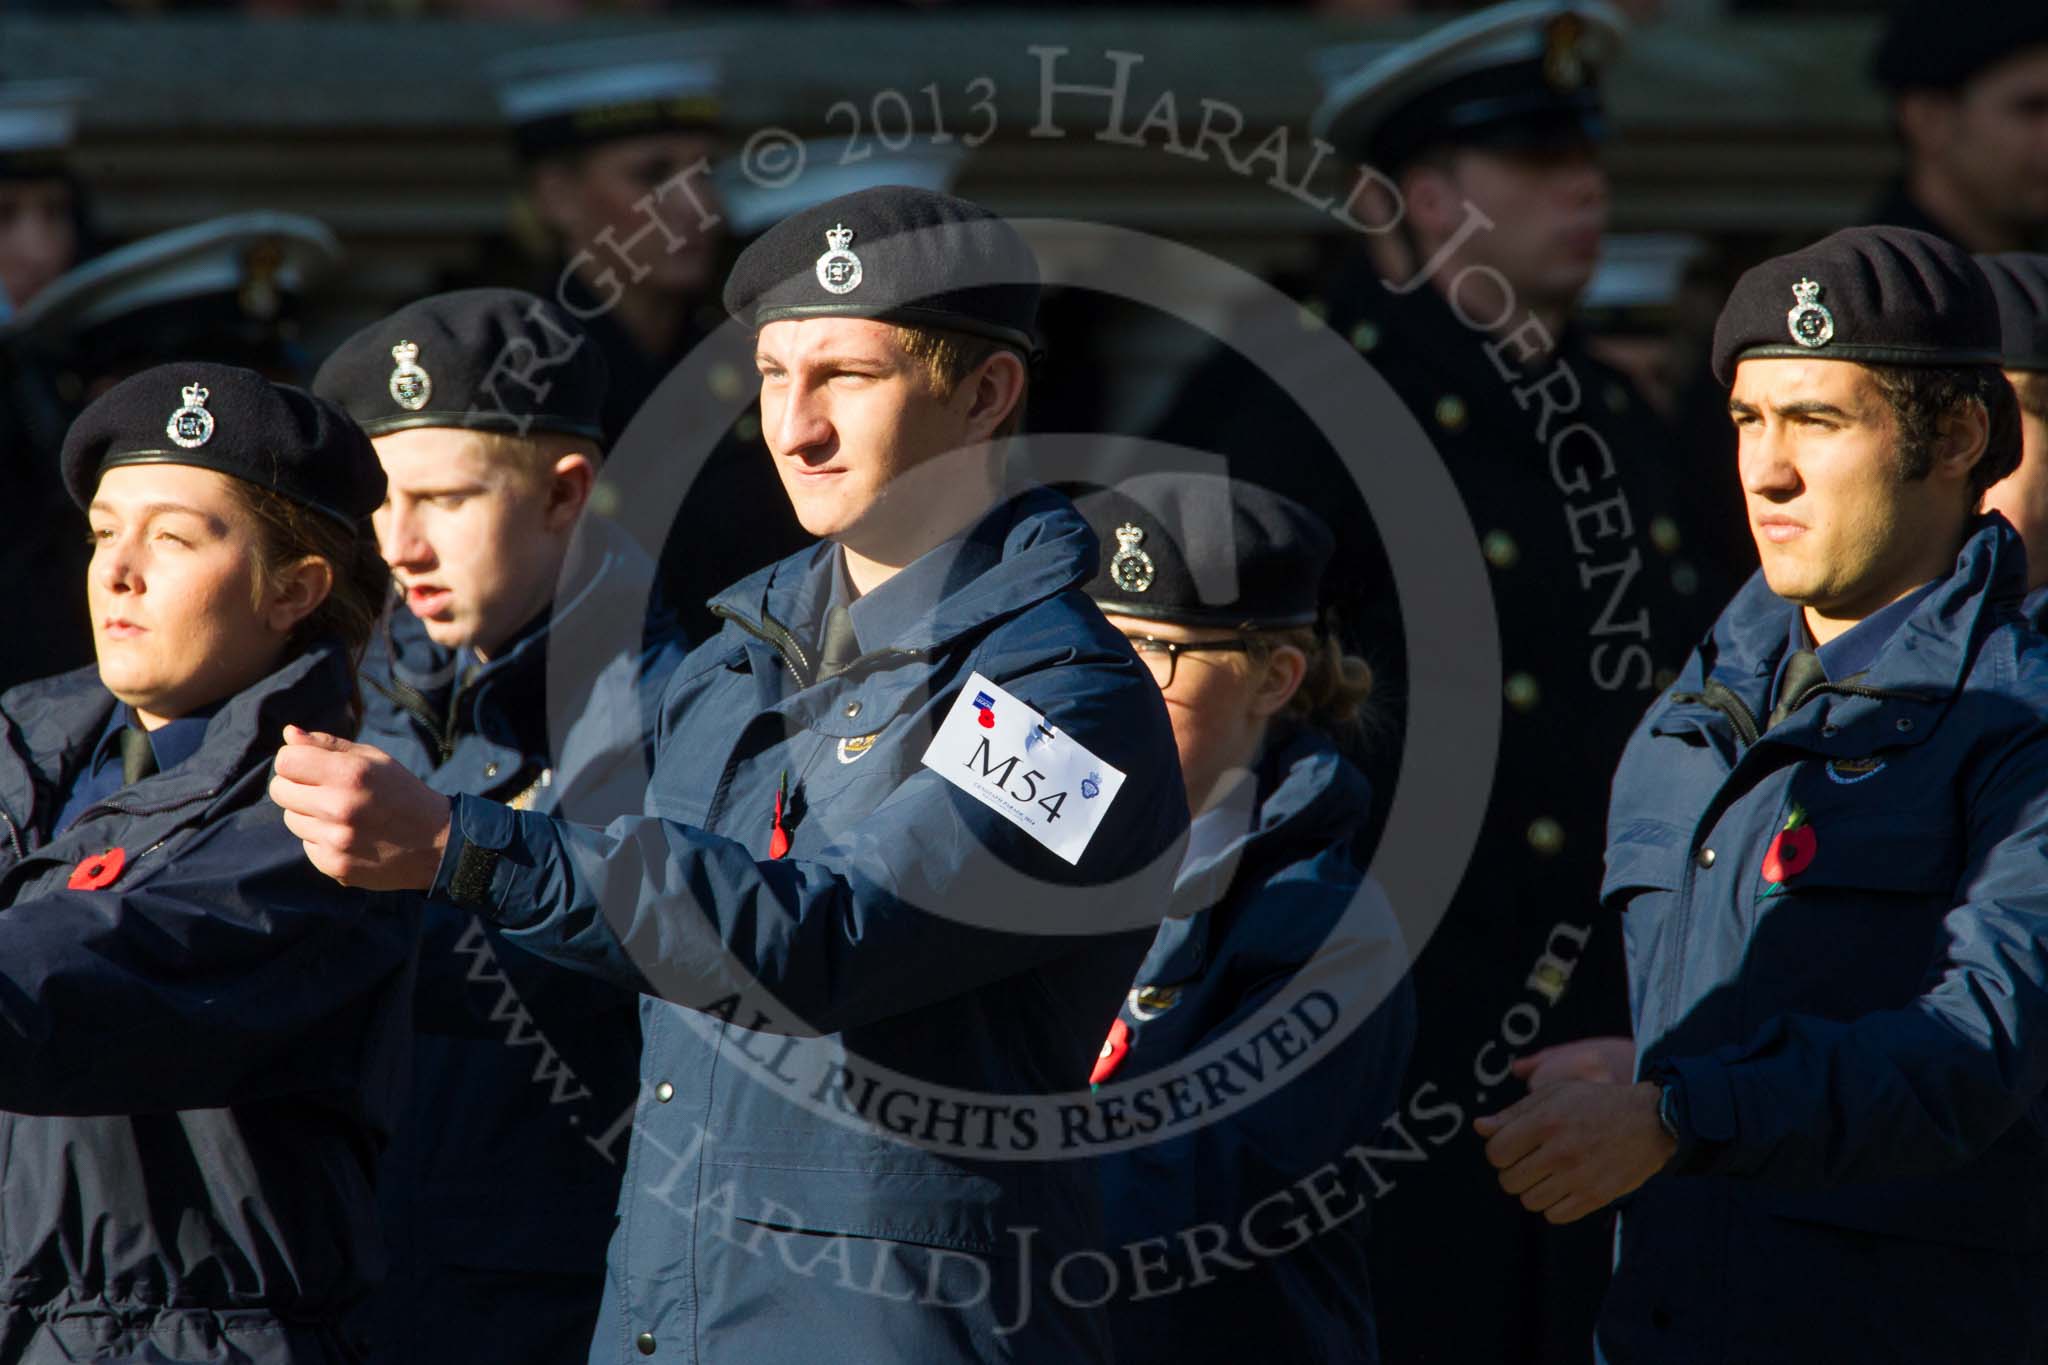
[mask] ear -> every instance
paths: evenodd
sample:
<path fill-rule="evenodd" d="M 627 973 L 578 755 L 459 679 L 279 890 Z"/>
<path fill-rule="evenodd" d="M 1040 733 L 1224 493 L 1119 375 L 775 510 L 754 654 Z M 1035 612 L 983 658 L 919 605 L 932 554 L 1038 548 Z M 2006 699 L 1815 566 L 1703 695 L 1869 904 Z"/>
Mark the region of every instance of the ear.
<path fill-rule="evenodd" d="M 1419 165 L 1405 172 L 1399 182 L 1404 197 L 1408 219 L 1424 252 L 1429 253 L 1458 229 L 1464 218 L 1463 198 L 1451 173 L 1431 165 Z"/>
<path fill-rule="evenodd" d="M 308 556 L 273 577 L 270 590 L 261 606 L 267 626 L 279 636 L 287 635 L 323 604 L 333 588 L 334 568 L 324 557 Z"/>
<path fill-rule="evenodd" d="M 1255 681 L 1251 703 L 1253 714 L 1261 718 L 1268 718 L 1281 712 L 1298 691 L 1305 677 L 1308 657 L 1300 647 L 1282 643 L 1271 650 L 1261 674 Z"/>
<path fill-rule="evenodd" d="M 968 406 L 965 416 L 972 442 L 988 441 L 1023 400 L 1027 378 L 1026 365 L 1020 356 L 1008 349 L 999 349 L 985 360 L 961 387 L 968 395 Z"/>
<path fill-rule="evenodd" d="M 543 525 L 551 532 L 563 532 L 573 527 L 588 503 L 596 477 L 595 461 L 588 453 L 573 451 L 558 458 L 549 479 L 543 511 Z"/>
<path fill-rule="evenodd" d="M 1940 147 L 1950 140 L 1955 122 L 1958 102 L 1953 94 L 1931 90 L 1914 90 L 1901 95 L 1896 103 L 1896 119 L 1899 132 L 1909 151 L 1922 151 Z"/>
<path fill-rule="evenodd" d="M 545 225 L 560 236 L 574 237 L 582 216 L 583 184 L 578 163 L 568 158 L 556 157 L 536 165 L 531 174 L 531 182 L 534 210 Z"/>
<path fill-rule="evenodd" d="M 1952 407 L 1939 418 L 1933 470 L 1935 476 L 1961 483 L 1967 483 L 1972 469 L 1987 453 L 1991 419 L 1983 402 L 1974 399 Z"/>

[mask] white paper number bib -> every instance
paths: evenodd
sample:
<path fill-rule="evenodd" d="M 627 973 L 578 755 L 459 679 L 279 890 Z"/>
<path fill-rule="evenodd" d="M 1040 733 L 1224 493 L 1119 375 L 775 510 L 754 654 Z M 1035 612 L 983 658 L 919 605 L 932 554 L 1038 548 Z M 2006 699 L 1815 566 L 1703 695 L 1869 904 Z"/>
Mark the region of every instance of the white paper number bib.
<path fill-rule="evenodd" d="M 999 813 L 1070 864 L 1077 864 L 1125 778 L 1125 773 L 1102 761 L 1071 737 L 1046 724 L 1043 716 L 978 673 L 972 674 L 922 758 L 924 765 Z"/>

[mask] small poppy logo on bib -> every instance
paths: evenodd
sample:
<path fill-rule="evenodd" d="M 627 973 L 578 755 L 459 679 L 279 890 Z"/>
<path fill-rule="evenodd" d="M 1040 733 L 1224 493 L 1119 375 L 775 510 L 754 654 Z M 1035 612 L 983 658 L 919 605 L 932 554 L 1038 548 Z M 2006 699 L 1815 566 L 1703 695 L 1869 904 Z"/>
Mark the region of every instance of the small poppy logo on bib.
<path fill-rule="evenodd" d="M 125 851 L 116 847 L 81 861 L 72 872 L 66 886 L 72 890 L 99 890 L 110 886 L 119 876 L 125 864 Z"/>
<path fill-rule="evenodd" d="M 1762 895 L 1768 897 L 1782 892 L 1786 881 L 1804 871 L 1811 865 L 1817 852 L 1818 842 L 1816 832 L 1808 822 L 1803 807 L 1794 804 L 1782 830 L 1773 839 L 1764 856 L 1760 871 L 1769 885 Z"/>

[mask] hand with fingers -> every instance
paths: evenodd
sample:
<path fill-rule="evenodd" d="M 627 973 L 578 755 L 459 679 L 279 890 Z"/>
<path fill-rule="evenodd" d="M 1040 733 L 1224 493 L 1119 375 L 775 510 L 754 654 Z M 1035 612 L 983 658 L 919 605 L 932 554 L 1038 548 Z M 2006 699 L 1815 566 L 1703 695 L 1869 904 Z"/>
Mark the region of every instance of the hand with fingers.
<path fill-rule="evenodd" d="M 268 793 L 283 811 L 286 827 L 303 842 L 307 857 L 318 869 L 344 885 L 374 890 L 428 890 L 447 844 L 452 804 L 376 747 L 287 726 Z"/>
<path fill-rule="evenodd" d="M 1653 1083 L 1623 1085 L 1606 1081 L 1564 1080 L 1537 1090 L 1503 1112 L 1475 1119 L 1475 1131 L 1486 1140 L 1486 1157 L 1498 1170 L 1502 1188 L 1554 1224 L 1570 1223 L 1635 1190 L 1667 1164 L 1678 1147 L 1657 1116 L 1661 1089 Z"/>
<path fill-rule="evenodd" d="M 1633 1079 L 1635 1064 L 1635 1048 L 1631 1037 L 1609 1036 L 1582 1039 L 1547 1047 L 1511 1063 L 1511 1074 L 1525 1082 L 1532 1092 L 1548 1089 L 1567 1080 L 1624 1084 Z"/>

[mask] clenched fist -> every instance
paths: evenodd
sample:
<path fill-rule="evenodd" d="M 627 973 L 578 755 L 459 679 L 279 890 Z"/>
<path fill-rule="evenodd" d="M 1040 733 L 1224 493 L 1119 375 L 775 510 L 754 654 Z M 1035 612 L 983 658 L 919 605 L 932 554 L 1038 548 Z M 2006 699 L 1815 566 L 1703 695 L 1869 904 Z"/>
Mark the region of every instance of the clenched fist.
<path fill-rule="evenodd" d="M 344 885 L 372 890 L 426 890 L 431 886 L 448 838 L 452 805 L 378 748 L 287 726 L 269 789 L 270 798 L 283 809 L 286 827 L 302 840 L 307 857 L 315 867 Z"/>

